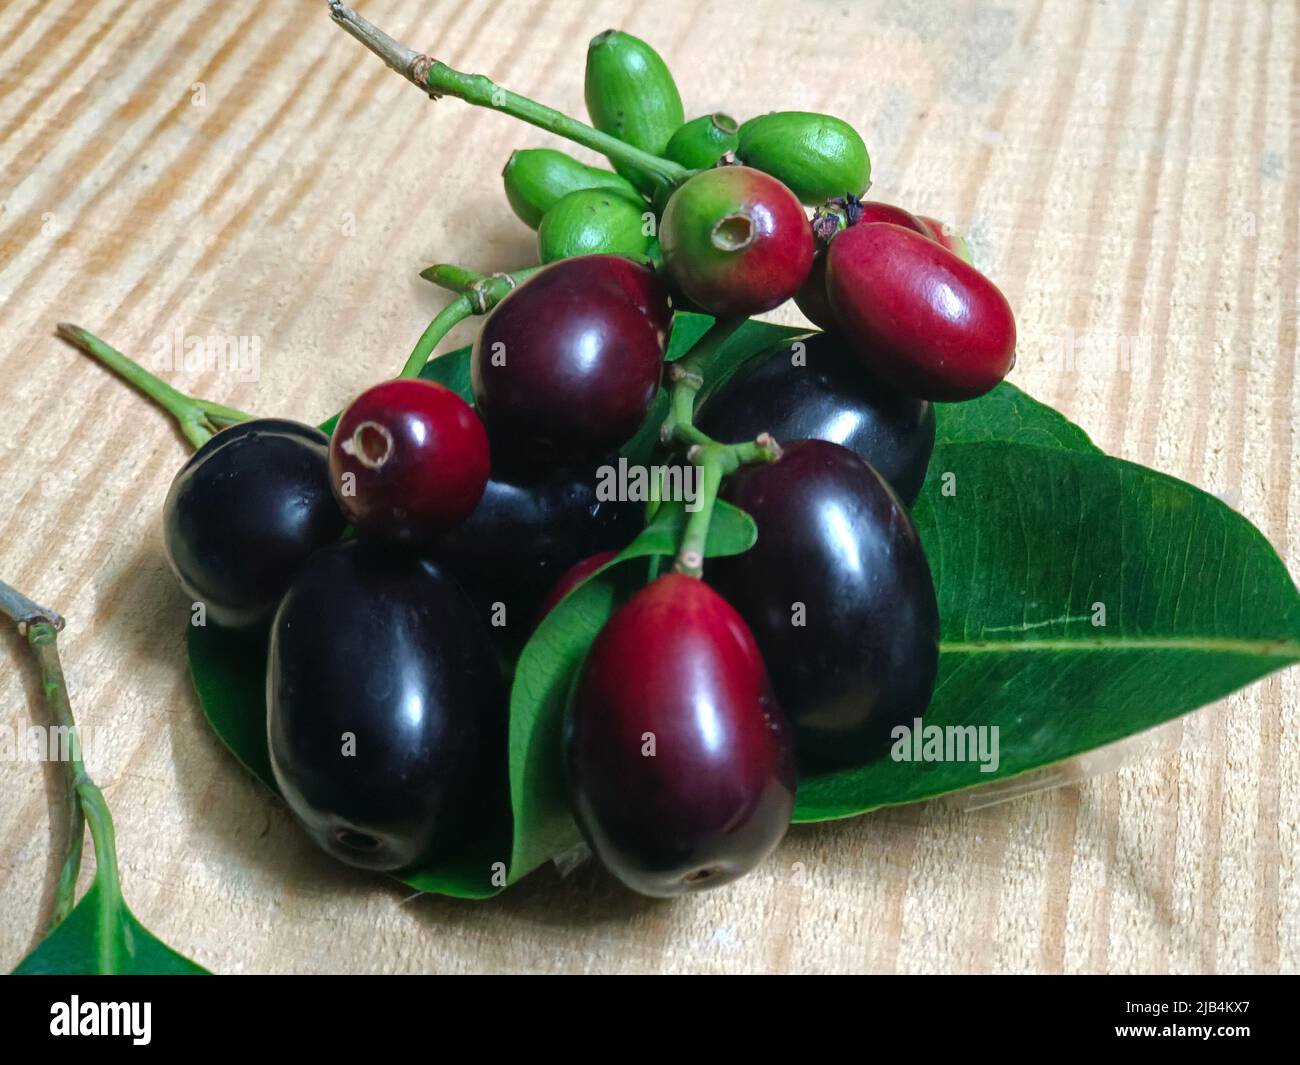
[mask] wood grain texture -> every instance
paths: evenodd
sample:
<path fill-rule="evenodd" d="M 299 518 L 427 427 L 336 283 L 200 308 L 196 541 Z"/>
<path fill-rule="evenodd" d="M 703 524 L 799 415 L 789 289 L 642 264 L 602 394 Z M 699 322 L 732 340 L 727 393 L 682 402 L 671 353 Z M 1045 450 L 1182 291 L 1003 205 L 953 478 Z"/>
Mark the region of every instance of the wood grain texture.
<path fill-rule="evenodd" d="M 244 775 L 202 721 L 184 666 L 185 604 L 161 556 L 157 515 L 185 444 L 166 420 L 52 335 L 57 320 L 75 320 L 138 357 L 174 333 L 259 338 L 257 377 L 181 366 L 163 375 L 180 388 L 246 409 L 315 421 L 399 366 L 441 299 L 415 272 L 438 259 L 495 271 L 532 261 L 532 235 L 508 213 L 497 176 L 511 147 L 555 144 L 543 133 L 449 99 L 432 105 L 335 28 L 319 1 L 5 0 L 0 48 L 0 495 L 0 576 L 68 616 L 62 650 L 79 718 L 96 739 L 94 766 L 117 818 L 125 893 L 138 916 L 166 941 L 217 971 L 948 971 L 1147 972 L 1300 970 L 1300 669 L 1274 676 L 1195 716 L 1169 744 L 1115 772 L 972 813 L 941 801 L 792 832 L 773 860 L 735 888 L 666 904 L 633 898 L 589 866 L 564 879 L 544 870 L 490 904 L 407 897 L 398 885 L 338 867 L 314 851 L 280 805 Z M 1155 466 L 1222 495 L 1254 521 L 1300 573 L 1300 391 L 1296 371 L 1300 197 L 1300 10 L 1288 0 L 829 0 L 702 5 L 695 0 L 502 2 L 362 0 L 361 11 L 405 41 L 578 115 L 586 40 L 611 25 L 647 37 L 677 70 L 689 115 L 723 109 L 742 117 L 785 106 L 833 112 L 856 123 L 872 148 L 877 195 L 957 223 L 1018 311 L 1022 342 L 1013 381 L 1075 418 L 1106 451 Z M 57 871 L 47 805 L 57 780 L 37 764 L 0 761 L 0 967 L 10 968 L 32 945 Z M 33 670 L 18 639 L 0 641 L 0 721 L 13 729 L 42 719 Z M 1130 366 L 1061 365 L 1061 337 L 1131 338 Z"/>

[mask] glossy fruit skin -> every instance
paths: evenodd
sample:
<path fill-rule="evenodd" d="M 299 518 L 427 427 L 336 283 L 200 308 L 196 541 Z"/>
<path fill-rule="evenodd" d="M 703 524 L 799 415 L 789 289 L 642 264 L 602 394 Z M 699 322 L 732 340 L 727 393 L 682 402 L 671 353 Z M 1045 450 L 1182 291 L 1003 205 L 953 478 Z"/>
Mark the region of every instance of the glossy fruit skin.
<path fill-rule="evenodd" d="M 418 379 L 394 379 L 367 389 L 342 412 L 331 439 L 329 455 L 331 482 L 338 505 L 361 536 L 417 546 L 464 520 L 479 503 L 491 471 L 487 433 L 477 415 L 459 395 L 439 383 Z"/>
<path fill-rule="evenodd" d="M 973 256 L 969 245 L 965 237 L 947 224 L 928 216 L 918 216 L 930 229 L 934 239 L 947 249 L 955 254 L 964 261 L 973 265 Z"/>
<path fill-rule="evenodd" d="M 769 432 L 779 443 L 808 438 L 841 444 L 872 465 L 909 507 L 915 501 L 924 480 L 935 439 L 935 414 L 931 403 L 906 396 L 865 372 L 845 340 L 834 334 L 813 334 L 784 343 L 747 363 L 716 392 L 707 396 L 697 412 L 696 425 L 716 440 L 732 443 L 755 439 L 761 432 Z"/>
<path fill-rule="evenodd" d="M 744 555 L 710 561 L 708 579 L 728 597 L 752 629 L 772 677 L 774 688 L 793 726 L 801 759 L 808 766 L 858 765 L 881 753 L 889 745 L 891 729 L 921 716 L 929 703 L 938 662 L 938 611 L 929 567 L 908 512 L 872 468 L 843 446 L 808 439 L 785 445 L 777 463 L 745 467 L 724 484 L 725 498 L 749 512 L 758 526 L 758 544 Z M 803 625 L 794 624 L 795 604 L 803 604 Z"/>
<path fill-rule="evenodd" d="M 669 574 L 640 590 L 618 609 L 590 648 L 575 689 L 568 735 L 568 760 L 575 815 L 591 846 L 606 868 L 631 889 L 650 896 L 670 896 L 727 884 L 750 870 L 776 847 L 790 822 L 796 786 L 788 723 L 777 704 L 754 639 L 734 609 L 706 584 L 678 574 Z M 654 755 L 643 754 L 649 733 L 653 735 Z"/>
<path fill-rule="evenodd" d="M 1014 365 L 1016 334 L 1014 317 L 1006 298 L 984 275 L 936 242 L 901 227 L 880 222 L 850 227 L 834 238 L 827 253 L 827 293 L 839 330 L 851 341 L 867 368 L 908 394 L 936 401 L 958 401 L 978 397 L 995 387 Z"/>
<path fill-rule="evenodd" d="M 738 157 L 746 165 L 762 170 L 783 182 L 806 204 L 817 204 L 831 197 L 862 196 L 870 182 L 871 166 L 866 146 L 861 137 L 850 125 L 835 117 L 811 112 L 788 111 L 771 113 L 748 120 L 739 129 Z"/>
<path fill-rule="evenodd" d="M 327 436 L 316 428 L 284 419 L 256 419 L 224 429 L 197 450 L 174 477 L 164 507 L 164 541 L 167 558 L 186 595 L 205 604 L 207 619 L 229 628 L 253 627 L 268 621 L 289 583 L 312 552 L 337 540 L 346 525 L 330 490 Z"/>
<path fill-rule="evenodd" d="M 282 601 L 272 628 L 267 672 L 268 742 L 276 782 L 289 806 L 321 848 L 348 864 L 379 870 L 410 869 L 448 851 L 498 809 L 505 782 L 505 687 L 490 639 L 463 591 L 444 571 L 410 551 L 356 540 L 315 554 Z M 350 756 L 343 750 L 349 734 L 354 738 Z"/>
<path fill-rule="evenodd" d="M 812 267 L 814 248 L 810 223 L 797 197 L 777 180 L 757 170 L 741 166 L 726 166 L 704 171 L 687 180 L 670 198 L 661 220 L 659 237 L 666 270 L 679 290 L 702 309 L 717 316 L 752 315 L 773 309 L 797 293 Z"/>
<path fill-rule="evenodd" d="M 825 279 L 827 255 L 823 249 L 818 251 L 812 268 L 807 279 L 796 296 L 796 303 L 808 319 L 824 330 L 835 331 L 836 325 L 826 292 Z M 931 239 L 937 239 L 934 232 L 926 221 L 897 206 L 876 201 L 865 201 L 854 204 L 852 225 L 885 222 L 903 226 Z"/>
<path fill-rule="evenodd" d="M 622 31 L 608 30 L 591 39 L 586 59 L 584 93 L 587 110 L 595 128 L 654 155 L 662 155 L 671 136 L 685 121 L 681 98 L 673 77 L 661 56 L 646 42 Z M 643 171 L 615 162 L 615 169 L 644 193 L 652 193 L 658 183 Z"/>
<path fill-rule="evenodd" d="M 664 156 L 690 169 L 704 169 L 714 166 L 727 151 L 735 152 L 739 144 L 738 125 L 735 119 L 721 111 L 708 115 L 704 115 L 685 123 L 670 138 L 664 151 Z"/>
<path fill-rule="evenodd" d="M 506 196 L 516 215 L 532 229 L 537 229 L 546 213 L 568 194 L 577 190 L 597 188 L 625 196 L 638 203 L 641 197 L 634 185 L 616 173 L 586 165 L 565 153 L 550 149 L 522 149 L 513 152 L 502 173 Z"/>
<path fill-rule="evenodd" d="M 539 261 L 546 263 L 579 256 L 598 254 L 621 255 L 643 263 L 649 259 L 653 236 L 645 231 L 648 205 L 638 198 L 636 202 L 609 190 L 585 189 L 569 193 L 546 213 L 538 229 Z"/>
<path fill-rule="evenodd" d="M 558 578 L 575 563 L 599 552 L 620 549 L 633 540 L 642 527 L 642 504 L 597 499 L 597 463 L 514 472 L 499 462 L 478 507 L 463 524 L 437 540 L 430 549 L 431 555 L 446 566 L 472 596 L 481 617 L 493 624 L 493 603 L 505 604 L 505 631 L 493 631 L 507 643 L 518 643 L 525 639 L 545 597 Z M 616 455 L 601 460 L 616 463 Z"/>
<path fill-rule="evenodd" d="M 659 386 L 672 311 L 668 294 L 648 267 L 618 256 L 600 255 L 563 260 L 549 265 L 508 295 L 487 317 L 472 351 L 471 380 L 475 402 L 495 446 L 539 461 L 591 459 L 618 447 L 634 435 L 652 406 Z"/>
<path fill-rule="evenodd" d="M 539 622 L 575 588 L 617 556 L 618 552 L 614 550 L 606 550 L 581 560 L 569 568 L 554 584 L 538 611 Z"/>

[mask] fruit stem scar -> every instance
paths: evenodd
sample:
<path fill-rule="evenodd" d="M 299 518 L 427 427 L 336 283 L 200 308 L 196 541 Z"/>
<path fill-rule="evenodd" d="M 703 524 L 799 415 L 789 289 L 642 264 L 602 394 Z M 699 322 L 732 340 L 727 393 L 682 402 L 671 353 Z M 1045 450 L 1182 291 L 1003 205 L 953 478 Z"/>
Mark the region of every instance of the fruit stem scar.
<path fill-rule="evenodd" d="M 752 218 L 745 212 L 725 216 L 717 222 L 710 234 L 710 242 L 716 249 L 727 252 L 737 252 L 743 250 L 754 241 L 755 229 Z"/>
<path fill-rule="evenodd" d="M 392 455 L 394 443 L 391 431 L 385 426 L 373 421 L 364 421 L 358 425 L 352 436 L 341 444 L 342 450 L 355 458 L 368 469 L 378 469 L 385 465 Z"/>
<path fill-rule="evenodd" d="M 580 122 L 556 110 L 500 87 L 485 76 L 465 74 L 399 43 L 339 0 L 330 0 L 330 17 L 347 32 L 382 59 L 391 68 L 435 98 L 453 96 L 473 105 L 499 111 L 572 141 L 606 156 L 613 162 L 642 170 L 670 189 L 684 181 L 695 172 L 672 161 L 642 150 Z"/>

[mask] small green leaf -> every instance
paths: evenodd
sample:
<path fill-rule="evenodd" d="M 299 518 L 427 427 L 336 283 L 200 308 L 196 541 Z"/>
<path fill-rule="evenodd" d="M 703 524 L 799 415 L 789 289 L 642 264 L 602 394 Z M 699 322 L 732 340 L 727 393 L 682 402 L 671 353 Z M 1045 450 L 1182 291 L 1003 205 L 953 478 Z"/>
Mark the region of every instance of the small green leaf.
<path fill-rule="evenodd" d="M 1092 451 L 996 442 L 946 444 L 936 448 L 929 478 L 913 513 L 934 574 L 941 624 L 941 655 L 938 682 L 924 725 L 998 727 L 999 765 L 984 773 L 978 761 L 897 762 L 887 754 L 864 767 L 810 776 L 801 781 L 795 820 L 812 821 L 850 816 L 884 806 L 916 801 L 1022 774 L 1144 731 L 1214 700 L 1300 658 L 1300 594 L 1274 550 L 1247 520 L 1210 495 L 1169 476 Z M 952 474 L 952 495 L 941 491 L 943 473 Z"/>
<path fill-rule="evenodd" d="M 107 895 L 98 875 L 86 893 L 68 915 L 15 969 L 15 975 L 53 974 L 66 975 L 116 974 L 137 975 L 206 975 L 206 970 L 173 950 L 148 931 L 133 915 L 119 896 Z"/>
<path fill-rule="evenodd" d="M 468 403 L 473 404 L 473 394 L 471 385 L 470 370 L 472 346 L 466 346 L 430 359 L 420 371 L 419 377 L 444 385 L 454 391 Z"/>

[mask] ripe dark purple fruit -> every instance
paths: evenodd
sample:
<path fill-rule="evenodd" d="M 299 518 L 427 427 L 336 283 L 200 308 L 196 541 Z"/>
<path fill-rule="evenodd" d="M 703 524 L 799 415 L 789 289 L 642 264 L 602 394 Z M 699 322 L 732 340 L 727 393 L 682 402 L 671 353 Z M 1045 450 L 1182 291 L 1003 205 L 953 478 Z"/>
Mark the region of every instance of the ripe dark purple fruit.
<path fill-rule="evenodd" d="M 593 849 L 609 871 L 642 895 L 669 896 L 725 884 L 748 872 L 777 845 L 789 824 L 796 789 L 788 726 L 776 702 L 753 637 L 733 607 L 702 582 L 673 573 L 640 590 L 616 612 L 591 646 L 576 687 L 569 732 L 569 769 L 576 817 Z"/>
<path fill-rule="evenodd" d="M 827 295 L 840 332 L 851 341 L 867 368 L 908 394 L 937 401 L 957 401 L 978 397 L 995 387 L 1014 365 L 1016 334 L 1014 317 L 1006 298 L 983 274 L 935 241 L 893 224 L 872 223 L 853 226 L 834 238 L 827 253 Z"/>
<path fill-rule="evenodd" d="M 476 404 L 487 425 L 494 445 L 537 460 L 595 458 L 625 443 L 639 429 L 657 394 L 672 311 L 668 294 L 648 267 L 617 256 L 597 255 L 567 259 L 548 266 L 511 293 L 488 316 L 472 351 L 471 378 Z"/>
<path fill-rule="evenodd" d="M 437 383 L 416 379 L 396 379 L 372 387 L 355 399 L 340 416 L 330 444 L 330 474 L 334 493 L 341 509 L 362 536 L 408 544 L 420 544 L 464 520 L 479 502 L 490 474 L 488 437 L 477 415 L 455 392 Z"/>
<path fill-rule="evenodd" d="M 744 555 L 710 561 L 709 577 L 749 623 L 769 669 L 777 696 L 791 721 L 801 757 L 813 765 L 861 764 L 886 748 L 895 725 L 909 725 L 924 713 L 932 691 L 938 662 L 938 614 L 930 571 L 915 529 L 904 507 L 870 466 L 842 446 L 807 439 L 787 445 L 777 463 L 744 467 L 723 486 L 727 499 L 748 512 L 758 525 L 758 544 Z"/>
<path fill-rule="evenodd" d="M 435 565 L 400 547 L 354 540 L 316 553 L 285 596 L 272 627 L 267 678 L 269 751 L 276 781 L 288 805 L 322 849 L 349 864 L 379 870 L 409 869 L 447 852 L 501 808 L 505 779 L 505 689 L 494 650 L 482 622 L 458 585 Z"/>
<path fill-rule="evenodd" d="M 278 419 L 254 419 L 220 431 L 192 455 L 173 480 L 164 508 L 164 542 L 168 560 L 186 594 L 205 605 L 207 618 L 224 627 L 251 627 L 268 620 L 300 567 L 314 551 L 338 539 L 345 523 L 329 489 L 328 439 L 320 430 L 297 422 Z"/>
<path fill-rule="evenodd" d="M 877 201 L 854 201 L 847 203 L 836 200 L 819 211 L 814 224 L 814 233 L 819 232 L 819 225 L 824 221 L 831 224 L 820 239 L 828 242 L 839 234 L 833 227 L 836 223 L 849 226 L 881 222 L 899 225 L 932 239 L 939 239 L 927 221 L 897 206 Z M 825 280 L 826 268 L 826 251 L 821 249 L 816 256 L 808 277 L 796 296 L 796 303 L 810 321 L 827 331 L 835 331 L 836 325 L 826 292 Z"/>
<path fill-rule="evenodd" d="M 773 309 L 798 293 L 812 266 L 814 249 L 811 226 L 798 197 L 777 179 L 746 166 L 726 166 L 703 171 L 686 181 L 670 198 L 661 219 L 659 236 L 665 267 L 674 284 L 686 297 L 708 313 L 718 316 L 752 315 Z"/>
<path fill-rule="evenodd" d="M 538 615 L 540 605 L 555 582 L 574 564 L 598 552 L 622 548 L 640 532 L 643 507 L 635 502 L 598 499 L 596 464 L 558 467 L 543 471 L 514 473 L 500 463 L 479 505 L 464 523 L 434 541 L 429 553 L 445 565 L 470 593 L 482 617 L 503 630 L 493 630 L 515 644 L 525 639 Z M 503 603 L 504 617 L 493 607 Z"/>
<path fill-rule="evenodd" d="M 865 372 L 844 339 L 834 334 L 814 334 L 788 341 L 749 362 L 717 392 L 707 397 L 697 414 L 697 425 L 712 438 L 731 443 L 752 440 L 765 431 L 781 443 L 810 437 L 844 445 L 873 466 L 908 506 L 915 500 L 924 480 L 935 437 L 935 415 L 931 403 L 906 396 Z"/>

